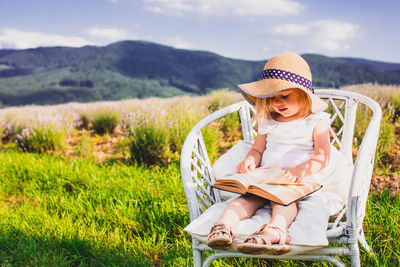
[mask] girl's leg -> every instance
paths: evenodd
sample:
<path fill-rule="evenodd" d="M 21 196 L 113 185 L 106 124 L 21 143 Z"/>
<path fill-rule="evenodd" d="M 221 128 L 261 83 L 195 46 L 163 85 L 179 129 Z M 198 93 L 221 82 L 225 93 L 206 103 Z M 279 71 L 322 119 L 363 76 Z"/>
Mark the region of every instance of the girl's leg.
<path fill-rule="evenodd" d="M 228 228 L 226 229 L 231 229 L 235 224 L 242 220 L 249 218 L 254 214 L 256 210 L 264 206 L 268 202 L 264 199 L 253 195 L 243 195 L 238 198 L 229 204 L 222 214 L 220 218 L 215 224 L 223 224 Z M 216 233 L 210 235 L 208 239 L 224 235 L 224 233 Z"/>
<path fill-rule="evenodd" d="M 256 210 L 264 206 L 266 203 L 265 199 L 256 196 L 250 195 L 245 195 L 238 198 L 234 201 L 230 203 L 221 216 L 217 223 L 224 223 L 227 227 L 231 228 L 237 223 L 242 220 L 250 218 L 254 214 Z"/>
<path fill-rule="evenodd" d="M 297 214 L 297 204 L 293 203 L 287 206 L 284 206 L 271 202 L 272 211 L 272 215 L 271 220 L 269 224 L 276 226 L 283 230 L 285 232 L 287 232 L 288 228 L 295 218 Z M 277 243 L 280 241 L 281 236 L 277 229 L 267 227 L 261 234 L 263 235 L 265 239 L 270 241 L 272 244 Z M 254 238 L 250 238 L 247 242 L 254 243 L 258 242 Z M 288 238 L 285 243 L 289 242 Z"/>

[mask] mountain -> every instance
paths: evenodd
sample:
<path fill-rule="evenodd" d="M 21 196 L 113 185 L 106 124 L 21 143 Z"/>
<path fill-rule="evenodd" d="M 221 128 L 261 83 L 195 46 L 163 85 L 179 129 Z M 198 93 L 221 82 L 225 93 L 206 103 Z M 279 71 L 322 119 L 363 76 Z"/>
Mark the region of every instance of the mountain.
<path fill-rule="evenodd" d="M 339 58 L 339 59 L 350 62 L 355 63 L 358 65 L 360 65 L 372 68 L 377 69 L 384 71 L 390 71 L 400 73 L 400 64 L 396 63 L 390 63 L 375 61 L 368 60 L 364 59 L 356 58 Z"/>
<path fill-rule="evenodd" d="M 186 94 L 201 95 L 217 89 L 228 88 L 236 90 L 236 84 L 258 80 L 265 61 L 252 61 L 227 58 L 210 52 L 179 49 L 153 43 L 141 41 L 121 41 L 104 47 L 86 46 L 80 48 L 62 47 L 54 47 L 19 50 L 0 50 L 0 106 L 8 106 L 32 104 L 54 104 L 75 101 L 84 102 L 106 100 L 117 100 L 127 98 L 142 98 L 154 96 L 167 97 Z M 400 64 L 389 63 L 347 58 L 333 58 L 307 53 L 304 57 L 310 65 L 313 75 L 315 87 L 332 87 L 336 88 L 343 85 L 370 82 L 375 82 L 383 84 L 400 84 Z"/>
<path fill-rule="evenodd" d="M 385 70 L 391 68 L 395 69 L 400 69 L 400 64 L 396 64 L 364 60 L 362 61 L 355 59 L 353 60 L 349 58 L 345 59 L 341 58 L 333 58 L 319 55 L 307 54 L 303 56 L 310 66 L 313 76 L 313 82 L 316 87 L 324 87 L 337 88 L 345 85 L 366 83 L 370 82 L 382 84 L 400 84 L 400 72 Z"/>

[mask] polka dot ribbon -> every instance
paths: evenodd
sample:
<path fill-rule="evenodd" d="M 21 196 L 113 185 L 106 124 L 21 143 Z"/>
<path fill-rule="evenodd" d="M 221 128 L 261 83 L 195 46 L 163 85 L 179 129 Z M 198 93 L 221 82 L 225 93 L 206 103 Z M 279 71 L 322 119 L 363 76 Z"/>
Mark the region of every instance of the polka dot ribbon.
<path fill-rule="evenodd" d="M 265 79 L 272 78 L 286 80 L 295 83 L 304 87 L 310 90 L 314 93 L 314 89 L 313 85 L 311 81 L 301 76 L 294 73 L 292 73 L 288 71 L 276 69 L 267 69 L 263 71 L 261 79 Z"/>

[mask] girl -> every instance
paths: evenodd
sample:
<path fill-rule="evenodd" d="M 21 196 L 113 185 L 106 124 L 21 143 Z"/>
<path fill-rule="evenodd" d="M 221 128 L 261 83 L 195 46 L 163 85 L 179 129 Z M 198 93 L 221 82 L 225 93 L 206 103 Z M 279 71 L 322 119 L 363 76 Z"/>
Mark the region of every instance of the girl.
<path fill-rule="evenodd" d="M 253 145 L 245 158 L 237 167 L 237 173 L 247 173 L 259 166 L 268 167 L 277 164 L 283 169 L 288 180 L 298 183 L 319 172 L 327 166 L 330 156 L 329 115 L 321 112 L 328 105 L 314 94 L 311 73 L 308 65 L 303 58 L 296 54 L 286 53 L 271 58 L 265 65 L 261 81 L 238 85 L 245 99 L 255 106 L 258 134 Z M 262 226 L 260 230 L 253 234 L 237 246 L 238 250 L 244 253 L 257 254 L 281 254 L 289 251 L 287 231 L 297 214 L 297 202 L 287 206 L 282 206 L 271 202 L 272 212 L 270 223 Z M 230 230 L 240 221 L 249 218 L 260 208 L 270 202 L 255 195 L 242 195 L 229 204 L 218 221 L 214 224 L 208 236 L 208 245 L 216 249 L 226 249 L 230 247 L 234 233 Z"/>

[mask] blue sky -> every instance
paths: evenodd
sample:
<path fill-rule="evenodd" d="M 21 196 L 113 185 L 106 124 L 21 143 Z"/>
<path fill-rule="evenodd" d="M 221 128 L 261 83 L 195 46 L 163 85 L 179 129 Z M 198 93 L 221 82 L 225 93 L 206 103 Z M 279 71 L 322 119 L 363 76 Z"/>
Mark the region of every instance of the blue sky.
<path fill-rule="evenodd" d="M 336 57 L 355 57 L 390 62 L 400 63 L 400 0 L 337 0 L 333 1 L 313 0 L 126 0 L 0 0 L 0 49 L 10 48 L 21 49 L 43 46 L 62 46 L 105 45 L 122 40 L 144 40 L 186 49 L 211 51 L 227 57 L 252 60 L 262 60 L 283 52 L 290 51 L 298 53 L 314 53 Z"/>

